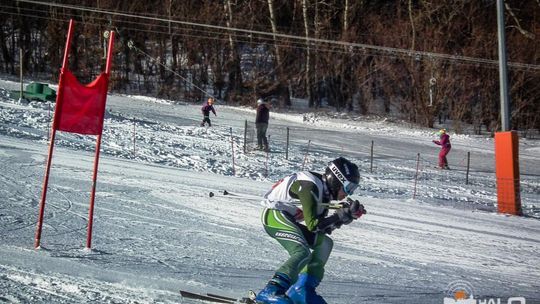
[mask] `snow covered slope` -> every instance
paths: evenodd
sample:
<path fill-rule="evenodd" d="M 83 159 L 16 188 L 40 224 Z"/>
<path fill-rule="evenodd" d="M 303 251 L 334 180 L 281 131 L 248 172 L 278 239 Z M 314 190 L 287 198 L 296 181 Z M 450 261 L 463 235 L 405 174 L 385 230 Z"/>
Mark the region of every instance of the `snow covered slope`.
<path fill-rule="evenodd" d="M 260 196 L 280 177 L 302 168 L 319 171 L 331 159 L 341 154 L 359 163 L 362 170 L 362 186 L 355 197 L 363 202 L 369 213 L 360 220 L 333 233 L 335 248 L 326 268 L 326 276 L 318 291 L 331 303 L 442 303 L 450 283 L 460 280 L 473 285 L 475 298 L 503 298 L 522 296 L 530 303 L 540 303 L 540 221 L 536 218 L 539 206 L 540 144 L 536 141 L 521 140 L 522 194 L 528 217 L 505 216 L 494 213 L 493 143 L 491 139 L 451 134 L 453 146 L 449 161 L 456 170 L 442 172 L 434 169 L 438 148 L 431 144 L 433 130 L 408 128 L 388 122 L 339 119 L 298 114 L 272 113 L 269 132 L 271 144 L 276 153 L 270 153 L 268 162 L 264 153 L 243 152 L 243 121 L 255 119 L 253 110 L 218 105 L 214 128 L 199 128 L 199 105 L 175 104 L 139 97 L 111 95 L 108 102 L 98 179 L 92 251 L 84 250 L 94 147 L 94 137 L 58 133 L 49 186 L 41 250 L 33 250 L 33 243 L 47 151 L 48 104 L 18 104 L 4 97 L 0 102 L 0 301 L 19 303 L 198 303 L 180 297 L 178 289 L 217 293 L 237 297 L 262 287 L 286 255 L 279 245 L 264 233 L 259 218 L 261 207 L 255 197 Z M 469 186 L 465 184 L 463 157 L 470 150 L 473 160 Z M 291 144 L 288 161 L 284 156 L 284 129 L 290 127 Z M 420 173 L 414 201 L 413 196 L 417 153 L 421 153 Z M 369 154 L 372 139 L 375 143 L 374 170 L 370 172 Z M 235 167 L 232 163 L 230 127 L 233 131 Z M 0 81 L 0 86 L 10 90 L 15 83 Z M 312 141 L 306 158 L 307 140 Z M 223 190 L 240 195 L 223 195 Z"/>

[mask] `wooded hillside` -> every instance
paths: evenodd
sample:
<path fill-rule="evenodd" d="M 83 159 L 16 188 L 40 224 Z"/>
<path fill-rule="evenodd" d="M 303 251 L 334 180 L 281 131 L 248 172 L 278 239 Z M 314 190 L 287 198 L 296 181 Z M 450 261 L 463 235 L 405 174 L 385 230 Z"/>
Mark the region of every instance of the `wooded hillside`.
<path fill-rule="evenodd" d="M 26 77 L 56 81 L 61 64 L 69 18 L 76 21 L 70 66 L 82 82 L 89 82 L 104 69 L 104 32 L 111 29 L 118 33 L 111 82 L 113 91 L 151 95 L 177 100 L 202 101 L 208 93 L 229 104 L 253 104 L 258 97 L 273 99 L 283 107 L 291 104 L 290 97 L 307 98 L 313 108 L 329 105 L 341 111 L 397 117 L 426 126 L 432 126 L 437 120 L 452 119 L 458 133 L 463 122 L 494 131 L 499 129 L 499 80 L 497 42 L 496 0 L 402 1 L 302 0 L 223 0 L 219 1 L 147 0 L 66 0 L 56 4 L 45 1 L 13 1 L 0 3 L 0 72 L 17 76 L 20 64 L 19 48 L 23 49 L 23 66 Z M 505 16 L 512 129 L 540 129 L 540 0 L 505 0 Z"/>

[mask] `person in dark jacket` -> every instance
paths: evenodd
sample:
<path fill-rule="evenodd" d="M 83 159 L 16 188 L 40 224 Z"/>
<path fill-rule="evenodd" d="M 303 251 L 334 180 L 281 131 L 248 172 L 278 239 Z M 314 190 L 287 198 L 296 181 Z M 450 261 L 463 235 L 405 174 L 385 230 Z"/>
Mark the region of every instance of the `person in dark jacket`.
<path fill-rule="evenodd" d="M 441 149 L 439 153 L 439 168 L 442 169 L 450 169 L 448 165 L 447 157 L 446 157 L 450 150 L 451 150 L 450 138 L 451 137 L 447 134 L 446 129 L 441 129 L 437 134 L 439 135 L 440 139 L 441 140 L 433 140 L 433 144 L 434 143 L 441 146 Z"/>
<path fill-rule="evenodd" d="M 215 116 L 217 116 L 216 112 L 213 106 L 214 102 L 214 100 L 211 96 L 205 103 L 202 107 L 201 110 L 203 115 L 203 119 L 201 123 L 201 127 L 205 126 L 205 122 L 209 124 L 207 125 L 211 127 L 211 122 L 209 116 L 210 118 L 210 112 L 213 112 Z"/>
<path fill-rule="evenodd" d="M 257 140 L 257 145 L 258 143 L 257 149 L 260 150 L 269 151 L 268 142 L 266 135 L 267 127 L 268 129 L 269 113 L 269 105 L 262 99 L 257 100 L 256 120 Z"/>

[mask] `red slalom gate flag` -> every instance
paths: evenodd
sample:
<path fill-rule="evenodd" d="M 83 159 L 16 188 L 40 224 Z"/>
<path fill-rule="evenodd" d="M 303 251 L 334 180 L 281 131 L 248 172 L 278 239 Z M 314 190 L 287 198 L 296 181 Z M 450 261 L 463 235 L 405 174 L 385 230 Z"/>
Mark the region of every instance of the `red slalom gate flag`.
<path fill-rule="evenodd" d="M 57 108 L 55 111 L 55 118 L 54 129 L 67 132 L 91 135 L 101 135 L 103 127 L 103 122 L 108 84 L 108 75 L 105 73 L 100 74 L 93 82 L 87 85 L 80 84 L 76 77 L 68 69 L 63 69 L 61 83 L 59 90 L 61 90 L 58 95 L 60 97 L 57 101 Z"/>
<path fill-rule="evenodd" d="M 74 21 L 70 20 L 60 78 L 53 124 L 46 167 L 42 196 L 39 208 L 39 212 L 34 245 L 36 249 L 40 247 L 41 236 L 49 176 L 52 160 L 56 131 L 62 131 L 87 135 L 96 135 L 96 150 L 92 180 L 92 186 L 89 211 L 88 222 L 87 248 L 91 248 L 94 204 L 101 139 L 103 128 L 103 122 L 108 86 L 108 82 L 112 63 L 114 40 L 114 32 L 110 31 L 109 45 L 107 53 L 107 61 L 105 71 L 98 76 L 93 82 L 87 85 L 82 85 L 67 67 L 70 48 L 74 25 Z"/>

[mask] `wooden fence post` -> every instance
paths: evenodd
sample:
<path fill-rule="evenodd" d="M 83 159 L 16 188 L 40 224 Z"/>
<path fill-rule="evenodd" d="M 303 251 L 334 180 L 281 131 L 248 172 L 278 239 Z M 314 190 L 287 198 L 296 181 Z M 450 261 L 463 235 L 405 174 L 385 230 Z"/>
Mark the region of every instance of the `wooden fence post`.
<path fill-rule="evenodd" d="M 417 181 L 418 177 L 419 163 L 420 157 L 420 153 L 418 153 L 417 156 L 417 161 L 415 177 L 414 190 L 413 195 L 413 199 L 415 199 L 416 195 Z"/>

